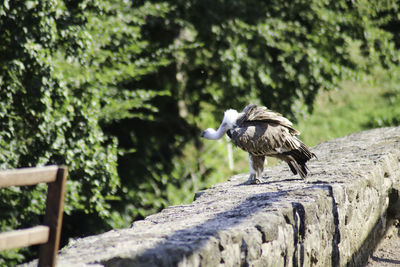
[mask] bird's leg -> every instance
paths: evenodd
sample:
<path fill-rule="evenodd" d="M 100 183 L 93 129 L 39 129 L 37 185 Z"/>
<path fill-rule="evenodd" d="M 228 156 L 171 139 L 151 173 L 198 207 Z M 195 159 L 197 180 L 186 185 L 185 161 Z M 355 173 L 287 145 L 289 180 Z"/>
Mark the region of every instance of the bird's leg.
<path fill-rule="evenodd" d="M 249 163 L 250 175 L 248 180 L 247 183 L 248 184 L 257 184 L 261 183 L 260 177 L 261 178 L 262 178 L 262 174 L 264 162 L 265 157 L 255 157 L 250 154 L 249 155 L 249 159 L 248 157 Z"/>
<path fill-rule="evenodd" d="M 248 158 L 250 174 L 248 181 L 247 180 L 246 184 L 255 184 L 256 178 L 257 174 L 256 176 L 256 172 L 253 168 L 253 166 L 252 157 L 250 153 Z"/>

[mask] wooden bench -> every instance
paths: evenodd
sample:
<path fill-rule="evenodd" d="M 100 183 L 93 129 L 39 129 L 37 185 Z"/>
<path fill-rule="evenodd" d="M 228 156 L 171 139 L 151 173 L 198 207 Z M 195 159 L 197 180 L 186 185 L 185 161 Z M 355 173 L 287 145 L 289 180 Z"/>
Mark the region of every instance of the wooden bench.
<path fill-rule="evenodd" d="M 48 187 L 46 203 L 46 208 L 43 225 L 36 226 L 29 228 L 20 230 L 16 230 L 0 233 L 0 250 L 14 249 L 34 245 L 41 244 L 39 254 L 39 262 L 38 266 L 56 266 L 56 258 L 59 246 L 61 232 L 64 197 L 68 168 L 65 166 L 45 166 L 47 167 L 27 168 L 12 170 L 0 171 L 0 188 L 15 186 L 22 186 L 35 185 L 41 183 L 47 183 Z"/>

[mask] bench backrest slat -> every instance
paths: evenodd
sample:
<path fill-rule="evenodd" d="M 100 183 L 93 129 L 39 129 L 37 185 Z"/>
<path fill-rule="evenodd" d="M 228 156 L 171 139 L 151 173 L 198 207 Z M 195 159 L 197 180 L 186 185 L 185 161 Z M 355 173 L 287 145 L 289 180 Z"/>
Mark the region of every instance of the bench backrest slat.
<path fill-rule="evenodd" d="M 48 166 L 44 167 L 30 168 L 25 168 L 13 170 L 1 171 L 0 174 L 0 188 L 12 186 L 22 186 L 35 185 L 41 183 L 48 183 L 53 182 L 56 180 L 59 167 L 57 166 Z"/>
<path fill-rule="evenodd" d="M 61 235 L 62 217 L 66 182 L 68 169 L 64 166 L 46 166 L 48 167 L 26 168 L 14 170 L 0 171 L 0 188 L 12 186 L 20 186 L 35 185 L 39 183 L 48 183 L 48 188 L 46 202 L 46 208 L 43 225 L 36 226 L 29 228 L 20 230 L 16 230 L 0 233 L 0 250 L 19 248 L 37 244 L 41 244 L 39 254 L 39 261 L 38 266 L 55 266 L 58 249 Z"/>
<path fill-rule="evenodd" d="M 48 226 L 40 225 L 25 229 L 9 231 L 4 233 L 0 233 L 0 250 L 14 249 L 33 245 L 42 244 L 48 242 L 49 236 L 50 231 Z"/>

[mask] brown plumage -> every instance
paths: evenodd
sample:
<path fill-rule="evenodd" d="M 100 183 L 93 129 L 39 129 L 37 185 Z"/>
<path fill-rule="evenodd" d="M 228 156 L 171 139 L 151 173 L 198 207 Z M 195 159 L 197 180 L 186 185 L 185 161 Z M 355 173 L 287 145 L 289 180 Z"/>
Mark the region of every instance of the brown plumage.
<path fill-rule="evenodd" d="M 254 105 L 247 105 L 240 114 L 233 110 L 228 110 L 220 127 L 217 132 L 211 129 L 206 130 L 202 136 L 209 139 L 218 139 L 224 131 L 228 134 L 234 144 L 249 153 L 250 176 L 249 183 L 258 183 L 264 168 L 265 157 L 268 156 L 277 158 L 286 162 L 294 174 L 298 174 L 303 178 L 307 176 L 308 170 L 306 162 L 316 156 L 296 137 L 301 133 L 294 129 L 291 122 L 280 114 L 270 110 L 265 107 Z"/>

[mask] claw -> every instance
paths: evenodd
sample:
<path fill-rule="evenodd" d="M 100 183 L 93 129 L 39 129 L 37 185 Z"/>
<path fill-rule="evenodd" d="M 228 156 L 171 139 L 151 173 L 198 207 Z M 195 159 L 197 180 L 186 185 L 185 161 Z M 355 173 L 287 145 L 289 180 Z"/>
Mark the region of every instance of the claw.
<path fill-rule="evenodd" d="M 256 174 L 250 174 L 248 181 L 247 180 L 246 184 L 260 184 L 261 182 L 261 180 L 257 178 Z"/>

